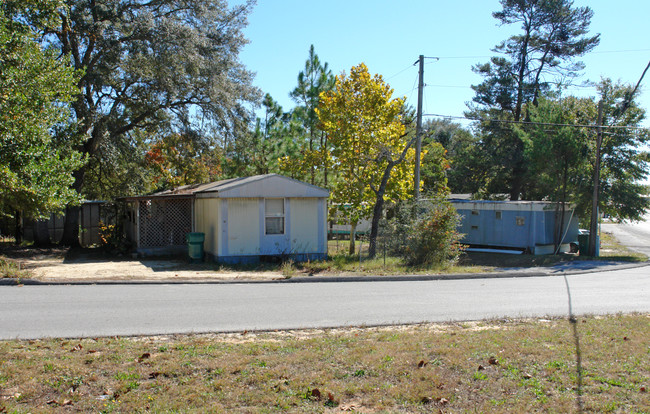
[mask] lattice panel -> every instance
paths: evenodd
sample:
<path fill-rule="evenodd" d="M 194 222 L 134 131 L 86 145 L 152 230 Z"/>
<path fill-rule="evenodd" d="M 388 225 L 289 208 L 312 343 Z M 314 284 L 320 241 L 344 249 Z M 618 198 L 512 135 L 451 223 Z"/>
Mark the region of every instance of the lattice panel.
<path fill-rule="evenodd" d="M 152 247 L 180 246 L 186 244 L 185 238 L 187 233 L 191 231 L 192 212 L 192 203 L 191 199 L 171 199 L 169 200 L 149 200 L 140 202 L 140 213 L 139 223 L 140 233 L 140 247 L 146 248 Z"/>

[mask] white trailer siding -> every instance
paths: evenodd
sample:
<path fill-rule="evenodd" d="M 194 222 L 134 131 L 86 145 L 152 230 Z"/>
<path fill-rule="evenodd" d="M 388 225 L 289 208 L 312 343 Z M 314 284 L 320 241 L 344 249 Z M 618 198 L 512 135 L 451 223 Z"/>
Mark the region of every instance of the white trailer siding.
<path fill-rule="evenodd" d="M 218 256 L 219 238 L 219 227 L 220 207 L 221 199 L 195 199 L 195 230 L 205 233 L 204 247 L 204 251 L 211 255 Z"/>
<path fill-rule="evenodd" d="M 227 200 L 227 244 L 221 250 L 220 255 L 227 256 L 256 255 L 260 254 L 260 237 L 259 239 L 260 220 L 259 207 L 260 203 L 258 198 L 232 198 Z"/>
<path fill-rule="evenodd" d="M 290 238 L 291 242 L 291 253 L 315 253 L 319 252 L 319 221 L 314 217 L 314 213 L 318 208 L 319 200 L 315 198 L 311 198 L 299 199 L 295 198 L 290 200 L 291 206 L 290 228 L 291 230 Z"/>

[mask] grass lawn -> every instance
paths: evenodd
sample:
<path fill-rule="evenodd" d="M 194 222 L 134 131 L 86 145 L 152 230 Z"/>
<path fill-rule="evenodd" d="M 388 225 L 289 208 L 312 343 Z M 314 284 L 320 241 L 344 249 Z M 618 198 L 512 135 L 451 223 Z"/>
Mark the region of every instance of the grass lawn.
<path fill-rule="evenodd" d="M 0 342 L 0 413 L 55 412 L 245 412 L 332 412 L 351 411 L 369 413 L 468 412 L 557 413 L 578 412 L 578 403 L 586 413 L 650 413 L 650 315 L 619 315 L 606 317 L 579 317 L 576 323 L 581 353 L 581 388 L 576 367 L 576 350 L 572 324 L 565 319 L 496 321 L 378 328 L 135 338 L 56 339 Z"/>

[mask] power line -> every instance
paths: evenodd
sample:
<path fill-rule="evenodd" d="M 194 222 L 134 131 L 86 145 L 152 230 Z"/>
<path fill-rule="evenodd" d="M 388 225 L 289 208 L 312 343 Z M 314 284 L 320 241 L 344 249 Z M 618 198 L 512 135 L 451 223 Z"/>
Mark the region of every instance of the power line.
<path fill-rule="evenodd" d="M 479 55 L 457 56 L 441 56 L 437 59 L 482 59 L 491 58 L 500 55 L 506 55 L 497 53 L 493 55 Z M 600 54 L 621 53 L 644 52 L 650 51 L 650 49 L 627 49 L 625 50 L 617 50 L 597 51 L 593 51 L 589 54 Z"/>
<path fill-rule="evenodd" d="M 405 68 L 401 70 L 395 74 L 385 79 L 388 80 L 389 80 L 395 77 L 412 68 L 413 66 L 414 65 L 410 65 Z"/>
<path fill-rule="evenodd" d="M 566 124 L 542 122 L 520 121 L 495 119 L 475 118 L 463 116 L 459 116 L 436 114 L 423 114 L 424 117 L 437 117 L 451 119 L 456 119 L 473 121 L 488 122 L 511 124 L 531 125 L 540 126 L 574 127 L 579 128 L 591 128 L 614 129 L 627 129 L 645 131 L 650 132 L 650 128 L 631 126 L 609 125 L 598 126 L 593 124 Z"/>
<path fill-rule="evenodd" d="M 432 84 L 428 84 L 428 83 L 424 86 L 428 86 L 442 88 L 450 88 L 467 89 L 471 89 L 471 86 L 452 85 Z M 570 89 L 589 88 L 594 89 L 598 86 L 594 85 L 564 85 L 560 87 L 563 89 Z"/>

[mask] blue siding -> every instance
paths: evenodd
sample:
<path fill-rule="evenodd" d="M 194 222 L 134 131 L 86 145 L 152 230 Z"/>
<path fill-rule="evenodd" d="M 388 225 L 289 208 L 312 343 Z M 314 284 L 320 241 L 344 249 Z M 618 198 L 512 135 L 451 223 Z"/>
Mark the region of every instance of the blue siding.
<path fill-rule="evenodd" d="M 555 211 L 552 203 L 512 202 L 460 201 L 454 199 L 452 203 L 457 209 L 462 218 L 459 227 L 459 231 L 466 235 L 461 242 L 465 244 L 534 250 L 536 246 L 553 244 L 555 217 Z M 578 227 L 577 218 L 572 217 L 563 243 L 573 242 L 577 239 Z M 568 228 L 566 222 L 572 216 L 569 210 L 565 216 L 564 231 Z"/>

